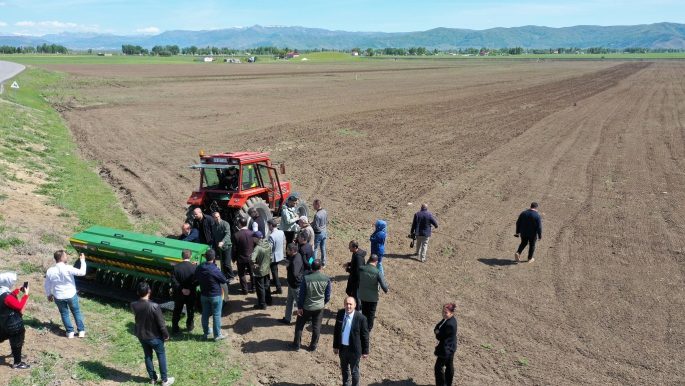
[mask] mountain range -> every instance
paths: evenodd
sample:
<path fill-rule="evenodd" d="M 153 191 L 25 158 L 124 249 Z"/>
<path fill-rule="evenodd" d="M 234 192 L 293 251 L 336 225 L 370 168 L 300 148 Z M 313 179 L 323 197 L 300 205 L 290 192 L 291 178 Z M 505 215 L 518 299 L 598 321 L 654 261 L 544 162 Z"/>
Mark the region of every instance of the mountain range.
<path fill-rule="evenodd" d="M 633 47 L 652 48 L 685 48 L 685 24 L 669 23 L 658 23 L 646 25 L 620 26 L 578 26 L 559 28 L 531 26 L 477 30 L 446 28 L 437 28 L 425 31 L 394 33 L 334 31 L 316 28 L 277 26 L 258 26 L 198 31 L 178 30 L 166 31 L 157 35 L 144 35 L 126 36 L 107 34 L 66 32 L 41 36 L 16 36 L 0 32 L 0 45 L 20 46 L 50 44 L 63 45 L 70 49 L 121 50 L 121 45 L 137 45 L 149 49 L 156 45 L 177 45 L 182 48 L 191 46 L 204 47 L 208 46 L 242 49 L 264 46 L 288 47 L 292 49 L 329 49 L 348 50 L 354 47 L 379 49 L 388 47 L 405 48 L 424 46 L 429 49 L 436 48 L 442 50 L 473 47 L 512 47 L 537 48 L 578 47 L 582 49 L 590 47 L 620 48 Z"/>

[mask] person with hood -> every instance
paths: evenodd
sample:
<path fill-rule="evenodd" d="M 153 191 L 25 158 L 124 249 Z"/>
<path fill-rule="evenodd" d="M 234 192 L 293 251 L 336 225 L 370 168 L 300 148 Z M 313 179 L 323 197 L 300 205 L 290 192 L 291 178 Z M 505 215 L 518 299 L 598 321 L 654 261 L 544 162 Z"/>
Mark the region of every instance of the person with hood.
<path fill-rule="evenodd" d="M 382 220 L 377 220 L 375 226 L 375 230 L 370 237 L 371 247 L 371 254 L 374 255 L 375 254 L 378 258 L 378 269 L 383 271 L 382 261 L 385 251 L 385 245 L 387 234 L 387 223 Z"/>
<path fill-rule="evenodd" d="M 292 243 L 294 240 L 297 232 L 299 228 L 298 225 L 299 215 L 298 215 L 295 207 L 297 202 L 297 197 L 293 196 L 289 196 L 287 200 L 285 205 L 283 205 L 281 212 L 281 219 L 280 228 L 285 234 L 286 245 Z"/>
<path fill-rule="evenodd" d="M 353 253 L 350 262 L 342 264 L 342 266 L 349 274 L 346 289 L 346 294 L 355 298 L 357 310 L 361 311 L 361 302 L 359 299 L 359 287 L 360 279 L 359 268 L 365 264 L 366 251 L 359 249 L 359 244 L 357 240 L 352 240 L 349 244 L 349 251 Z"/>
<path fill-rule="evenodd" d="M 14 362 L 11 369 L 18 370 L 30 369 L 30 365 L 22 362 L 22 349 L 24 342 L 25 334 L 25 330 L 23 318 L 23 309 L 28 299 L 29 291 L 29 287 L 23 287 L 12 290 L 12 288 L 16 282 L 18 276 L 13 272 L 0 273 L 0 343 L 9 338 L 10 346 Z M 24 292 L 24 296 L 19 301 L 18 296 L 20 291 Z"/>
<path fill-rule="evenodd" d="M 266 310 L 268 305 L 272 305 L 272 299 L 269 280 L 270 268 L 272 257 L 271 245 L 264 237 L 263 232 L 257 231 L 252 234 L 254 245 L 254 249 L 250 257 L 250 261 L 254 271 L 254 278 L 256 286 L 257 304 L 253 307 L 257 309 Z"/>

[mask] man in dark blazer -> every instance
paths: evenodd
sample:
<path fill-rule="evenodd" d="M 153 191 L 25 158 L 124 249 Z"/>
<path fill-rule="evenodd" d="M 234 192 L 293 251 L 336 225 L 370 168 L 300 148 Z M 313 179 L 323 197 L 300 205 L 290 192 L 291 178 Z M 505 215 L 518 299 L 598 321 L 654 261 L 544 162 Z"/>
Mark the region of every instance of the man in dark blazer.
<path fill-rule="evenodd" d="M 184 305 L 185 305 L 187 314 L 186 325 L 188 332 L 194 331 L 194 315 L 196 296 L 197 280 L 195 274 L 197 266 L 189 261 L 192 256 L 192 251 L 186 248 L 182 252 L 182 262 L 175 265 L 173 271 L 171 279 L 173 286 L 173 292 L 175 304 L 172 319 L 172 330 L 174 334 L 180 332 L 179 323 Z"/>
<path fill-rule="evenodd" d="M 349 274 L 349 275 L 346 287 L 346 294 L 355 298 L 355 301 L 357 305 L 357 310 L 361 312 L 361 302 L 359 298 L 359 287 L 360 279 L 359 268 L 365 265 L 365 261 L 366 251 L 359 248 L 359 244 L 357 240 L 352 240 L 349 244 L 349 251 L 353 253 L 350 262 L 342 264 L 342 266 Z"/>
<path fill-rule="evenodd" d="M 253 292 L 256 287 L 254 277 L 253 267 L 250 262 L 250 258 L 254 250 L 254 242 L 252 237 L 253 231 L 247 229 L 248 219 L 241 217 L 238 220 L 240 230 L 234 234 L 235 242 L 233 246 L 234 250 L 232 256 L 236 258 L 239 279 L 241 287 L 241 293 L 246 296 L 249 292 Z M 246 274 L 250 274 L 250 288 L 248 289 L 246 278 Z"/>
<path fill-rule="evenodd" d="M 339 355 L 344 386 L 350 386 L 350 371 L 352 376 L 352 381 L 351 386 L 358 386 L 360 381 L 359 364 L 361 358 L 368 358 L 369 354 L 369 332 L 366 317 L 360 312 L 355 310 L 357 305 L 354 297 L 350 296 L 345 298 L 344 303 L 344 309 L 339 310 L 336 316 L 336 322 L 334 332 L 333 350 L 335 355 Z"/>
<path fill-rule="evenodd" d="M 516 231 L 515 236 L 521 238 L 521 242 L 515 255 L 515 260 L 520 262 L 520 255 L 527 244 L 529 246 L 528 255 L 528 262 L 530 263 L 534 261 L 533 255 L 535 250 L 536 241 L 541 240 L 542 236 L 542 220 L 540 215 L 538 212 L 538 204 L 534 202 L 530 205 L 530 209 L 524 211 L 520 214 L 516 223 Z"/>

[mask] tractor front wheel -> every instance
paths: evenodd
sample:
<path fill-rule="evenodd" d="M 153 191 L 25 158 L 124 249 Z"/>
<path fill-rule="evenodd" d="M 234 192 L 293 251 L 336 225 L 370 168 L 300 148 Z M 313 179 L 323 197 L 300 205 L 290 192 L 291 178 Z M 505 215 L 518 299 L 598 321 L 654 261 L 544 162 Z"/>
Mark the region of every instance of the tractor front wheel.
<path fill-rule="evenodd" d="M 270 208 L 262 198 L 258 197 L 252 197 L 246 201 L 246 202 L 238 212 L 238 215 L 245 218 L 250 219 L 250 217 L 247 213 L 250 208 L 254 208 L 258 212 L 260 217 L 265 223 L 272 219 L 272 213 Z M 264 236 L 268 240 L 269 232 L 268 224 L 265 224 L 265 232 Z"/>

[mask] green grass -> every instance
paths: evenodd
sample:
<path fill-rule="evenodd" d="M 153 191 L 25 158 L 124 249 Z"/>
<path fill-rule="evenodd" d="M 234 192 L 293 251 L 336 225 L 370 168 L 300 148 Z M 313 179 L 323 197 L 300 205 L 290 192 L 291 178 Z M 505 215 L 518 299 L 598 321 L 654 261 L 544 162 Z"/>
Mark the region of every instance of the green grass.
<path fill-rule="evenodd" d="M 22 86 L 16 97 L 7 92 L 0 97 L 14 103 L 3 103 L 0 107 L 0 158 L 15 164 L 28 173 L 45 173 L 49 182 L 41 186 L 38 192 L 48 196 L 56 204 L 70 212 L 62 217 L 74 216 L 78 219 L 77 231 L 94 224 L 128 230 L 134 228 L 121 208 L 114 194 L 94 171 L 96 165 L 79 158 L 69 131 L 60 117 L 44 98 L 52 84 L 63 81 L 65 75 L 31 67 L 14 79 Z M 81 308 L 88 327 L 86 342 L 94 353 L 93 357 L 87 358 L 66 359 L 60 356 L 58 344 L 55 350 L 31 354 L 32 366 L 30 372 L 16 372 L 9 384 L 13 386 L 43 386 L 67 383 L 87 384 L 98 383 L 103 380 L 112 380 L 129 385 L 147 383 L 142 348 L 133 333 L 134 319 L 129 307 L 98 302 L 83 296 L 81 300 Z M 226 359 L 231 353 L 231 347 L 225 342 L 202 341 L 199 328 L 195 334 L 186 334 L 176 337 L 166 345 L 170 376 L 176 377 L 180 384 L 215 384 L 220 379 L 222 384 L 234 384 L 240 379 L 242 367 Z M 54 320 L 44 321 L 25 315 L 26 324 L 39 330 L 62 328 L 57 314 Z M 13 269 L 25 274 L 41 270 L 36 265 L 18 261 Z M 24 242 L 17 238 L 0 239 L 0 248 L 8 249 Z M 138 225 L 143 231 L 156 232 L 160 225 L 151 219 Z M 42 243 L 62 243 L 59 235 L 44 234 L 41 238 Z M 5 167 L 0 169 L 3 178 L 13 178 L 13 172 Z M 39 297 L 31 301 L 42 307 L 49 306 L 46 299 Z M 166 316 L 169 325 L 171 316 L 168 312 Z M 12 136 L 10 141 L 2 140 Z"/>
<path fill-rule="evenodd" d="M 355 137 L 365 137 L 366 135 L 365 133 L 361 133 L 353 130 L 347 129 L 340 129 L 336 130 L 336 132 L 341 134 L 348 135 Z"/>
<path fill-rule="evenodd" d="M 19 63 L 26 65 L 65 64 L 178 64 L 195 62 L 199 65 L 210 65 L 215 63 L 201 63 L 196 60 L 200 57 L 184 56 L 161 57 L 157 56 L 126 56 L 122 55 L 107 57 L 102 57 L 90 55 L 51 55 L 13 54 L 0 55 L 0 60 L 2 60 Z"/>
<path fill-rule="evenodd" d="M 88 341 L 98 347 L 107 348 L 107 362 L 91 361 L 81 365 L 80 371 L 84 380 L 110 379 L 113 373 L 119 373 L 140 382 L 146 382 L 147 376 L 144 366 L 143 350 L 134 334 L 134 317 L 129 308 L 121 305 L 100 303 L 87 298 L 82 298 L 82 309 L 86 309 L 94 315 L 99 315 L 103 317 L 87 321 L 95 328 L 89 328 Z M 203 340 L 200 326 L 192 333 L 181 333 L 165 343 L 169 375 L 175 377 L 179 384 L 193 385 L 214 384 L 216 380 L 221 380 L 223 384 L 233 384 L 241 378 L 241 368 L 233 362 L 226 359 L 231 347 L 224 340 L 218 343 Z M 171 327 L 171 313 L 165 313 L 167 327 Z M 199 314 L 196 321 L 199 326 Z M 112 364 L 116 369 L 111 368 Z"/>
<path fill-rule="evenodd" d="M 78 150 L 72 139 L 71 134 L 59 115 L 44 97 L 46 91 L 51 85 L 64 79 L 67 75 L 32 67 L 29 68 L 10 81 L 16 81 L 22 86 L 15 99 L 13 93 L 4 93 L 1 98 L 17 104 L 5 104 L 0 111 L 0 137 L 12 136 L 15 142 L 20 140 L 31 145 L 32 151 L 18 149 L 15 143 L 6 141 L 0 142 L 0 158 L 17 163 L 26 171 L 47 173 L 50 183 L 42 185 L 35 193 L 51 197 L 53 204 L 57 204 L 62 208 L 78 214 L 79 222 L 76 231 L 80 231 L 91 225 L 98 225 L 127 230 L 131 230 L 132 226 L 117 200 L 113 192 L 99 177 L 94 171 L 96 164 L 92 162 L 86 162 L 78 156 Z M 4 177 L 12 179 L 11 173 L 5 172 Z M 44 149 L 36 155 L 35 148 Z"/>

